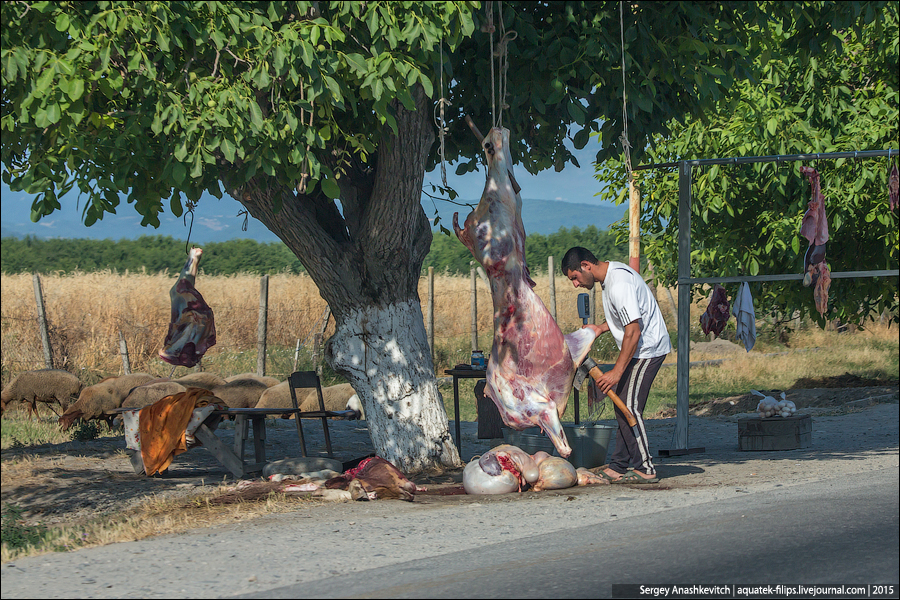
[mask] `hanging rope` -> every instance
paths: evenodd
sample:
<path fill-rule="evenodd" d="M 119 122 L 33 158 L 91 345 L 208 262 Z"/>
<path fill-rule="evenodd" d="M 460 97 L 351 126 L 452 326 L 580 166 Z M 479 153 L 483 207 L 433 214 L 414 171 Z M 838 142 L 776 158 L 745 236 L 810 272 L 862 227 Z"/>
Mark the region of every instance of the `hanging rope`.
<path fill-rule="evenodd" d="M 309 178 L 309 159 L 308 157 L 310 145 L 306 145 L 306 150 L 301 168 L 301 176 L 300 181 L 297 186 L 297 192 L 303 194 L 306 192 Z M 300 88 L 301 100 L 305 100 L 305 87 L 301 80 Z M 301 106 L 300 124 L 305 126 L 305 111 Z M 308 126 L 312 128 L 313 120 L 313 111 L 311 110 L 309 114 L 309 121 Z"/>
<path fill-rule="evenodd" d="M 444 96 L 443 68 L 444 64 L 443 54 L 442 50 L 443 46 L 443 40 L 439 42 L 440 52 L 440 98 L 435 104 L 435 113 L 434 120 L 439 133 L 442 182 L 445 188 L 449 187 L 446 176 L 445 143 L 445 137 L 448 133 L 449 129 L 446 124 L 445 115 L 445 106 L 450 106 L 451 104 Z"/>
<path fill-rule="evenodd" d="M 623 128 L 619 138 L 622 145 L 625 164 L 629 182 L 633 181 L 633 172 L 630 154 L 631 145 L 628 136 L 628 120 L 627 107 L 626 84 L 624 33 L 623 7 L 624 1 L 620 0 L 619 4 L 620 14 L 620 30 L 621 56 L 623 87 L 623 110 L 622 114 Z"/>
<path fill-rule="evenodd" d="M 517 38 L 517 32 L 513 30 L 507 32 L 503 23 L 502 8 L 502 2 L 497 1 L 497 11 L 500 24 L 500 38 L 495 50 L 493 33 L 495 32 L 494 19 L 494 1 L 485 2 L 486 22 L 481 31 L 489 33 L 491 78 L 491 111 L 493 127 L 502 127 L 503 108 L 510 108 L 506 103 L 507 89 L 508 55 L 508 43 Z M 497 108 L 497 95 L 500 103 L 499 112 Z M 495 58 L 497 63 L 495 76 Z"/>
<path fill-rule="evenodd" d="M 187 210 L 187 214 L 183 217 L 185 225 L 188 226 L 188 233 L 185 244 L 185 253 L 188 254 L 190 253 L 190 235 L 191 235 L 194 217 L 194 210 L 196 207 L 196 203 L 192 201 L 188 200 L 186 203 Z M 187 218 L 190 214 L 191 221 L 189 227 L 187 224 Z"/>

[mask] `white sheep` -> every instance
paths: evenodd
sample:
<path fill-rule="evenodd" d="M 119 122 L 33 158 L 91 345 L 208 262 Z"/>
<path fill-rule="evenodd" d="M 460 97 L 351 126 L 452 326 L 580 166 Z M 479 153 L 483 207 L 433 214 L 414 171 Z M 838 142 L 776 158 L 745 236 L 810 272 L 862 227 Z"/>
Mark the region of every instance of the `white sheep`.
<path fill-rule="evenodd" d="M 135 373 L 127 375 L 107 378 L 99 383 L 83 389 L 76 402 L 67 409 L 59 419 L 59 423 L 63 430 L 67 430 L 79 418 L 86 420 L 103 418 L 111 422 L 113 418 L 112 411 L 121 407 L 122 403 L 133 388 L 159 379 L 157 376 L 145 373 Z"/>

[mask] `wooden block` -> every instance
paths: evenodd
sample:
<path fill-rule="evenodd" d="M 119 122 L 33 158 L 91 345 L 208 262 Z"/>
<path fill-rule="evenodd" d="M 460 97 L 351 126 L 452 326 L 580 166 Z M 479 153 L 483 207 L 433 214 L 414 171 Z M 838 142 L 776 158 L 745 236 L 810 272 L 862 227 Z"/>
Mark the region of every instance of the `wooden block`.
<path fill-rule="evenodd" d="M 478 429 L 478 439 L 493 439 L 503 437 L 502 425 L 503 425 L 499 411 L 494 403 L 490 398 L 485 396 L 484 391 L 486 384 L 486 380 L 482 379 L 476 383 L 474 390 L 476 401 Z"/>
<path fill-rule="evenodd" d="M 739 451 L 768 451 L 791 450 L 811 447 L 812 431 L 811 417 L 807 415 L 794 415 L 790 417 L 772 417 L 764 419 L 757 417 L 738 419 Z"/>

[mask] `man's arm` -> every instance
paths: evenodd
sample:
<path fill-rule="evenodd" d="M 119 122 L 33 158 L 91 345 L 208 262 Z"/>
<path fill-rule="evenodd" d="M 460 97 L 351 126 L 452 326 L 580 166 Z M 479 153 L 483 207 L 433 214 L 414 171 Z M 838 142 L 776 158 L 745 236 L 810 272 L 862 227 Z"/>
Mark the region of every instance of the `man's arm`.
<path fill-rule="evenodd" d="M 604 394 L 615 387 L 621 378 L 627 366 L 635 354 L 641 334 L 639 323 L 637 320 L 625 325 L 622 346 L 614 368 L 598 379 L 597 383 L 601 390 Z"/>

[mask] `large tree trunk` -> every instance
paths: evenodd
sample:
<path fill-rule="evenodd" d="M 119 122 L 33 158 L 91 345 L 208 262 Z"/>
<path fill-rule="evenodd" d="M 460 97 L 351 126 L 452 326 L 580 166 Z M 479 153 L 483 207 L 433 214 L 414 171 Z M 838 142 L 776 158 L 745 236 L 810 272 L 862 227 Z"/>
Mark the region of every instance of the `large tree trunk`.
<path fill-rule="evenodd" d="M 418 284 L 422 263 L 430 248 L 432 233 L 420 202 L 427 155 L 434 141 L 428 99 L 419 88 L 415 94 L 416 110 L 408 111 L 397 105 L 398 136 L 387 129 L 379 143 L 376 165 L 345 158 L 342 165 L 340 211 L 335 203 L 316 190 L 310 195 L 297 195 L 294 190 L 260 174 L 245 184 L 228 183 L 236 178 L 234 171 L 222 170 L 226 190 L 287 244 L 306 268 L 335 315 L 337 329 L 327 346 L 326 358 L 335 371 L 346 377 L 361 398 L 369 424 L 372 440 L 378 454 L 408 473 L 437 468 L 461 466 L 458 452 L 450 436 L 446 412 L 437 386 L 418 295 Z M 274 208 L 280 198 L 281 210 Z"/>

